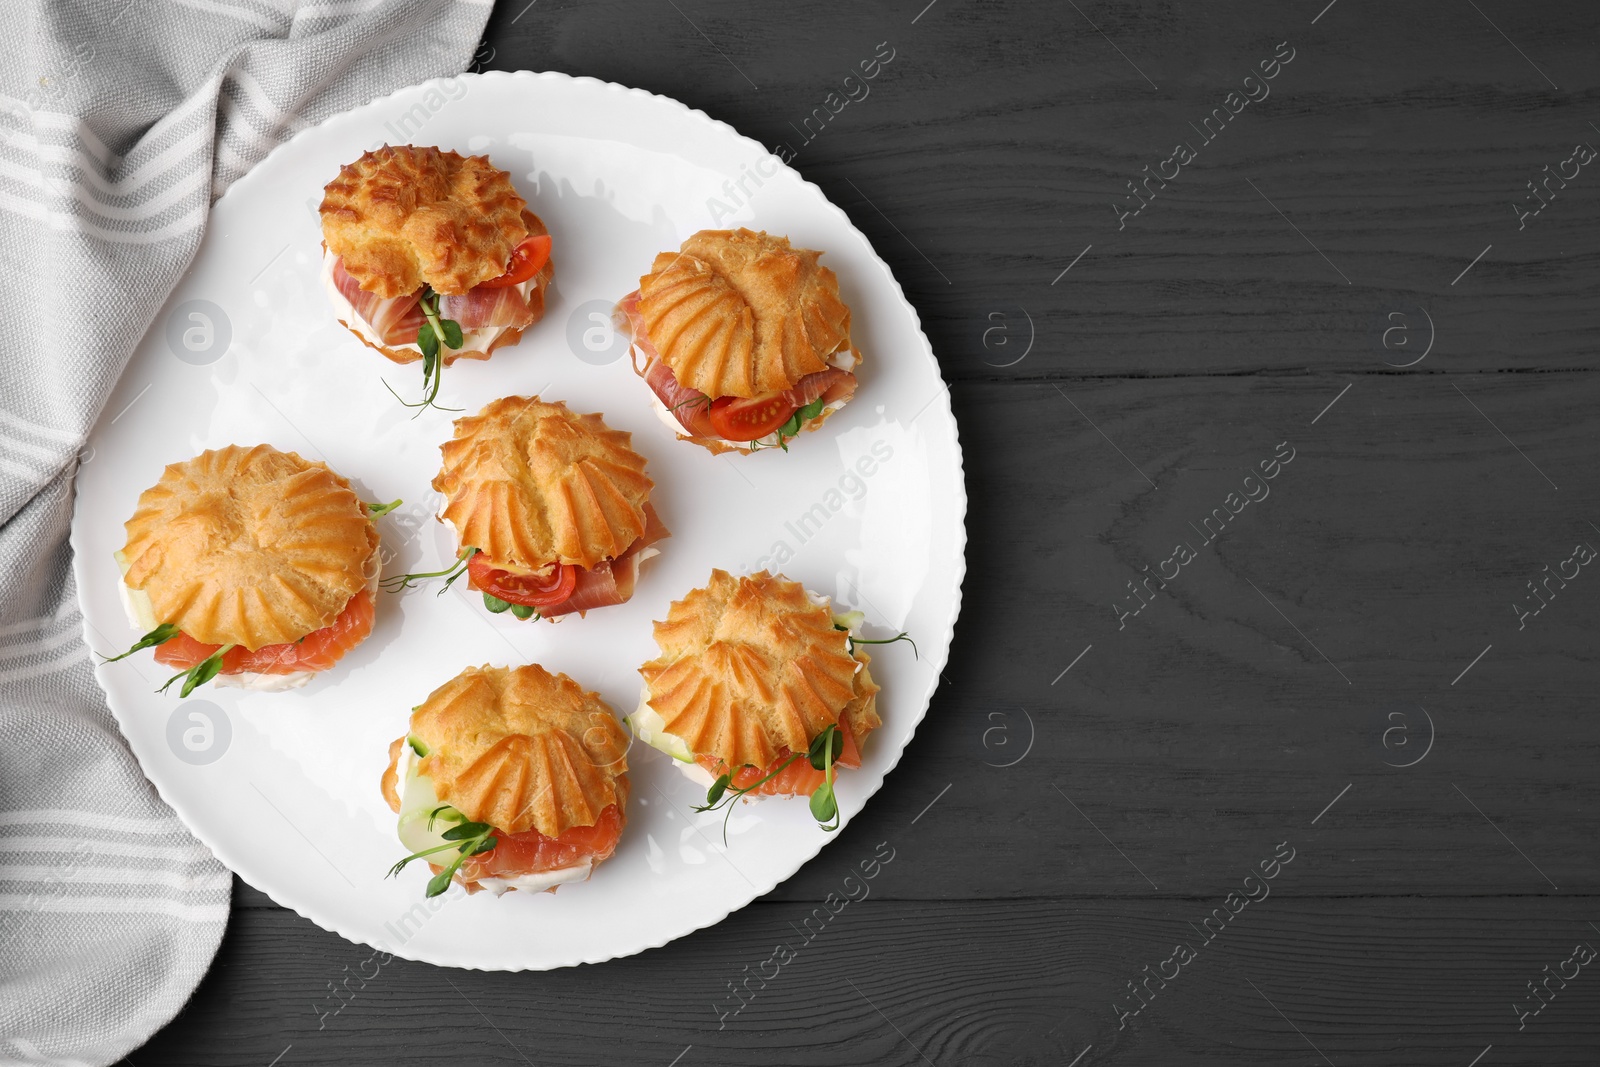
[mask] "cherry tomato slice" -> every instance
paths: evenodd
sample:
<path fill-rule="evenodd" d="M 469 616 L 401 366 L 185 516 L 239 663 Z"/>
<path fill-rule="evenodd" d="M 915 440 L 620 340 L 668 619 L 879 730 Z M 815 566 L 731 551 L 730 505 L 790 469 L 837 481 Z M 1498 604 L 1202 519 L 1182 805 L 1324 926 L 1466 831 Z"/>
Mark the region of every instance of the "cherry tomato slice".
<path fill-rule="evenodd" d="M 552 247 L 552 239 L 549 234 L 528 237 L 514 249 L 506 272 L 499 277 L 479 283 L 479 287 L 492 288 L 503 288 L 520 284 L 535 276 L 547 263 Z"/>
<path fill-rule="evenodd" d="M 779 392 L 752 398 L 722 397 L 712 402 L 708 414 L 709 421 L 720 437 L 732 441 L 753 441 L 771 434 L 787 423 L 797 409 Z"/>
<path fill-rule="evenodd" d="M 577 583 L 578 568 L 554 564 L 549 572 L 529 575 L 515 575 L 495 567 L 478 552 L 468 563 L 469 583 L 471 587 L 512 604 L 535 607 L 551 607 L 561 604 L 570 598 Z"/>

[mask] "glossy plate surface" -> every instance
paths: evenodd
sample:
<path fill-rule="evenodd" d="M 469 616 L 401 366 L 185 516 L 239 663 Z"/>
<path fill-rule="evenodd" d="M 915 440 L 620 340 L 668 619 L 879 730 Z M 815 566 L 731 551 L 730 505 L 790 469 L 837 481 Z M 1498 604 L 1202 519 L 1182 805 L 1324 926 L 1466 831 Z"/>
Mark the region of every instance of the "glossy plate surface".
<path fill-rule="evenodd" d="M 442 567 L 455 552 L 430 485 L 454 414 L 402 408 L 383 383 L 410 399 L 421 391 L 420 365 L 397 367 L 363 346 L 334 321 L 320 281 L 320 190 L 342 164 L 387 140 L 486 154 L 511 177 L 553 234 L 556 274 L 543 321 L 487 362 L 461 361 L 446 370 L 440 403 L 473 411 L 500 395 L 540 393 L 631 431 L 657 485 L 652 500 L 674 535 L 646 568 L 632 602 L 551 625 L 489 615 L 464 581 L 440 597 L 432 587 L 381 597 L 374 634 L 329 673 L 285 694 L 204 687 L 186 700 L 153 692 L 168 675 L 146 652 L 97 670 L 111 706 L 148 776 L 193 832 L 245 880 L 327 929 L 409 959 L 483 969 L 544 969 L 629 955 L 715 923 L 788 877 L 828 841 L 799 799 L 740 805 L 723 846 L 720 815 L 689 811 L 703 796 L 664 755 L 636 743 L 629 755 L 635 787 L 620 849 L 590 880 L 553 893 L 449 894 L 424 904 L 425 866 L 384 877 L 402 851 L 378 786 L 390 741 L 404 732 L 410 709 L 466 665 L 539 663 L 571 675 L 626 715 L 639 701 L 638 665 L 655 654 L 650 623 L 718 566 L 736 573 L 770 567 L 867 614 L 871 637 L 911 631 L 922 658 L 904 643 L 873 650 L 884 727 L 870 738 L 862 769 L 842 775 L 837 789 L 846 822 L 879 789 L 924 714 L 946 659 L 964 571 L 964 484 L 956 427 L 932 351 L 891 273 L 841 211 L 752 140 L 670 99 L 587 79 L 522 73 L 463 76 L 413 87 L 299 133 L 219 199 L 198 258 L 136 352 L 84 455 L 73 526 L 75 565 L 90 647 L 111 655 L 136 638 L 116 594 L 123 522 L 166 464 L 224 444 L 263 442 L 329 463 L 371 501 L 407 501 L 379 524 L 393 573 Z M 647 390 L 609 324 L 613 301 L 635 287 L 654 256 L 702 228 L 741 225 L 790 236 L 797 245 L 824 250 L 853 312 L 853 339 L 866 356 L 857 397 L 820 432 L 803 435 L 788 451 L 719 457 L 675 440 L 650 410 Z"/>

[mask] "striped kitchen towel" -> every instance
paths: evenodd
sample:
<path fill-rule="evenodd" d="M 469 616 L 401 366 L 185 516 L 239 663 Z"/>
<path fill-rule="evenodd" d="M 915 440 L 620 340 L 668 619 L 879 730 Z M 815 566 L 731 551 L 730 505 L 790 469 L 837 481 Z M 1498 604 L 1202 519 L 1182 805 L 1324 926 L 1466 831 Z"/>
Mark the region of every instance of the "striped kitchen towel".
<path fill-rule="evenodd" d="M 178 1011 L 206 971 L 227 922 L 231 879 L 156 797 L 120 736 L 92 675 L 71 571 L 67 534 L 78 453 L 131 353 L 198 248 L 211 200 L 296 130 L 417 81 L 460 73 L 473 58 L 491 0 L 13 0 L 7 7 L 7 47 L 0 51 L 0 265 L 10 326 L 0 332 L 0 1065 L 111 1064 L 131 1052 Z"/>

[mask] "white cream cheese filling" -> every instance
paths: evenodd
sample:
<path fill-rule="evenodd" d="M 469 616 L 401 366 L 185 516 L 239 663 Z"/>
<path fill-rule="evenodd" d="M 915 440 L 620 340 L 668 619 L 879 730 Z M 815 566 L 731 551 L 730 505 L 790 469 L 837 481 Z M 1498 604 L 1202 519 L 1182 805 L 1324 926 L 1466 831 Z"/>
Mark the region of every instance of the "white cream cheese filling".
<path fill-rule="evenodd" d="M 688 439 L 696 435 L 689 433 L 651 388 L 650 393 L 651 408 L 660 422 L 681 439 Z M 739 449 L 780 448 L 779 435 L 776 431 L 755 441 L 741 442 L 719 437 L 711 437 L 707 439 Z M 827 361 L 830 366 L 851 372 L 858 362 L 852 350 L 847 346 L 830 355 Z M 829 413 L 840 410 L 849 401 L 847 397 L 827 403 L 815 418 L 821 418 Z"/>
<path fill-rule="evenodd" d="M 238 688 L 246 690 L 262 692 L 280 692 L 305 686 L 319 672 L 300 671 L 283 674 L 268 674 L 252 672 L 241 672 L 233 674 L 218 674 L 212 683 L 218 688 Z"/>
<path fill-rule="evenodd" d="M 830 355 L 827 361 L 831 366 L 847 371 L 853 372 L 854 367 L 860 362 L 851 348 L 847 346 L 839 349 Z"/>
<path fill-rule="evenodd" d="M 420 357 L 421 349 L 415 342 L 388 344 L 382 341 L 367 321 L 357 313 L 349 300 L 341 293 L 333 276 L 333 265 L 336 257 L 324 248 L 322 272 L 323 284 L 334 307 L 336 316 L 369 343 L 378 347 L 416 352 Z M 483 327 L 463 330 L 463 345 L 456 352 L 486 352 L 492 343 L 512 327 Z M 537 281 L 536 276 L 514 287 L 527 299 Z"/>
<path fill-rule="evenodd" d="M 579 865 L 508 878 L 492 877 L 482 877 L 476 880 L 480 886 L 498 896 L 511 889 L 533 892 L 541 892 L 566 883 L 585 881 L 591 876 L 593 868 L 592 860 Z"/>
<path fill-rule="evenodd" d="M 696 762 L 684 763 L 675 761 L 675 766 L 679 773 L 691 782 L 703 789 L 708 789 L 715 783 L 715 778 L 706 769 Z"/>

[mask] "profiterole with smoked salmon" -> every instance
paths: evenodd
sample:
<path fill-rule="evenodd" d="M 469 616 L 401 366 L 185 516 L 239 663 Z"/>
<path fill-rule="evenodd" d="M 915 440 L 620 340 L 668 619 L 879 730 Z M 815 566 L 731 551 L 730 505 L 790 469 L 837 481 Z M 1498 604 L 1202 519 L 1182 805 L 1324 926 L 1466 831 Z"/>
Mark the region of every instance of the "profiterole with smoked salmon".
<path fill-rule="evenodd" d="M 393 741 L 380 789 L 398 818 L 397 833 L 410 853 L 390 870 L 394 876 L 414 860 L 424 859 L 434 872 L 425 895 L 438 896 L 454 881 L 469 892 L 554 891 L 559 885 L 588 880 L 597 866 L 613 854 L 624 828 L 629 787 L 626 733 L 605 701 L 567 676 L 533 664 L 510 669 L 490 666 L 468 668 L 436 690 L 411 713 L 407 735 Z"/>
<path fill-rule="evenodd" d="M 180 670 L 167 684 L 183 680 L 182 696 L 205 682 L 274 691 L 302 685 L 329 668 L 371 633 L 380 565 L 375 518 L 400 503 L 378 506 L 363 503 L 346 480 L 322 464 L 264 445 L 219 448 L 166 467 L 157 484 L 143 492 L 126 527 L 127 541 L 116 557 L 122 576 L 119 591 L 131 622 L 144 636 L 123 657 L 153 647 L 156 662 Z"/>

